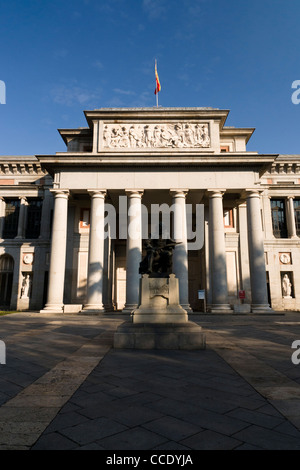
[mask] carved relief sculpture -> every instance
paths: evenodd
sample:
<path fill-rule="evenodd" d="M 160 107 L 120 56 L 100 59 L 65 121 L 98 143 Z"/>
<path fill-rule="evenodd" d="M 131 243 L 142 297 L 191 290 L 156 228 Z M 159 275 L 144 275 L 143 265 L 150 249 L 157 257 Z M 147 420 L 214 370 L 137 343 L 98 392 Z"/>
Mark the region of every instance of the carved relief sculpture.
<path fill-rule="evenodd" d="M 205 148 L 210 147 L 210 141 L 208 123 L 200 124 L 179 123 L 173 124 L 164 124 L 149 124 L 145 125 L 131 124 L 105 124 L 103 131 L 103 148 L 183 148 L 195 148 L 193 147 Z"/>

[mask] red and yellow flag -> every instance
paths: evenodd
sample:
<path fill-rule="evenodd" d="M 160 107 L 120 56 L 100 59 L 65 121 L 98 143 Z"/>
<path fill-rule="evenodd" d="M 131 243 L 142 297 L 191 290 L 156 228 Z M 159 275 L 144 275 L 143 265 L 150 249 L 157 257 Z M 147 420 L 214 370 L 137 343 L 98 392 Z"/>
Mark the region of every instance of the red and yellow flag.
<path fill-rule="evenodd" d="M 155 60 L 155 74 L 156 82 L 155 95 L 161 90 L 161 86 L 158 75 L 157 70 L 157 64 Z"/>

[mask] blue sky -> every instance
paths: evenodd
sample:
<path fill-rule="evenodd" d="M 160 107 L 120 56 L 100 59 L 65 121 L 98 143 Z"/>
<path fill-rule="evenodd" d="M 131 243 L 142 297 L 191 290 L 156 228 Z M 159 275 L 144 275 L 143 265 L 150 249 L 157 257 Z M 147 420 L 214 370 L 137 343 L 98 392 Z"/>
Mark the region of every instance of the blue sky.
<path fill-rule="evenodd" d="M 169 107 L 212 107 L 231 110 L 226 125 L 241 127 L 255 127 L 256 131 L 248 145 L 248 149 L 262 153 L 300 154 L 299 136 L 300 106 L 292 103 L 292 83 L 300 78 L 300 2 L 296 0 L 88 0 L 2 0 L 0 4 L 0 24 L 1 56 L 0 79 L 6 84 L 6 104 L 0 104 L 0 155 L 15 155 L 51 154 L 66 149 L 56 129 L 86 126 L 83 110 L 107 107 L 155 106 L 155 87 L 154 64 L 156 58 L 162 89 L 159 95 L 159 105 Z"/>

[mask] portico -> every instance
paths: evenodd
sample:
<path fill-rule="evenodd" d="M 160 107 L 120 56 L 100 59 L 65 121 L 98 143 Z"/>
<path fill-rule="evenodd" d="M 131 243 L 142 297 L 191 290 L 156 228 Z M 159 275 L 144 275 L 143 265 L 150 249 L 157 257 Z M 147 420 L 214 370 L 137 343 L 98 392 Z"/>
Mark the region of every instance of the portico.
<path fill-rule="evenodd" d="M 140 292 L 139 266 L 144 252 L 144 241 L 152 234 L 151 214 L 156 211 L 163 213 L 169 207 L 171 236 L 178 244 L 175 249 L 173 263 L 174 272 L 179 281 L 180 304 L 189 314 L 204 307 L 198 302 L 197 291 L 205 291 L 206 307 L 212 313 L 233 313 L 240 302 L 237 293 L 243 288 L 252 312 L 271 312 L 268 299 L 261 211 L 262 189 L 259 184 L 259 177 L 274 160 L 274 156 L 247 152 L 246 144 L 254 129 L 226 129 L 224 125 L 228 112 L 207 108 L 142 109 L 104 109 L 85 112 L 90 129 L 78 130 L 59 130 L 67 145 L 67 151 L 54 155 L 39 155 L 38 159 L 53 177 L 54 214 L 52 232 L 48 295 L 44 311 L 64 312 L 65 306 L 86 314 L 100 314 L 113 307 L 129 314 L 138 307 Z M 224 223 L 226 211 L 236 218 L 234 231 Z M 221 152 L 222 142 L 226 138 L 235 148 L 230 152 Z M 243 216 L 248 228 L 248 236 L 238 229 L 237 220 L 241 221 Z M 197 210 L 202 205 L 204 217 L 200 221 Z M 89 151 L 82 151 L 88 141 L 92 144 Z M 109 220 L 108 212 L 114 215 Z"/>

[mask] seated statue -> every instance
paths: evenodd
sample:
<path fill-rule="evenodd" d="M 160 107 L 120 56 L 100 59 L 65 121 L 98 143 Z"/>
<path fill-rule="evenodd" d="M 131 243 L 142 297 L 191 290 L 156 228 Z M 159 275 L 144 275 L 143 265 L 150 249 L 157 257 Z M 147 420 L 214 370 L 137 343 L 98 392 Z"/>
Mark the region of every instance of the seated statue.
<path fill-rule="evenodd" d="M 160 277 L 166 276 L 172 273 L 172 261 L 173 251 L 177 243 L 170 239 L 163 240 L 162 237 L 158 239 L 150 239 L 146 240 L 144 245 L 146 250 L 146 254 L 144 258 L 140 264 L 139 273 L 142 274 L 148 274 L 153 277 L 161 276 Z"/>

